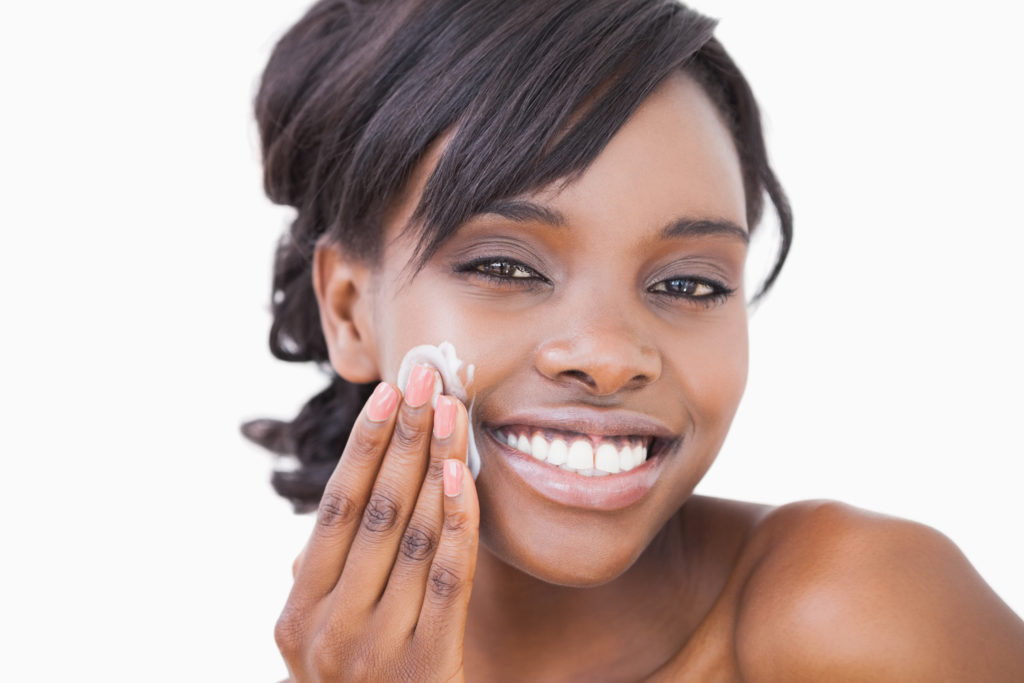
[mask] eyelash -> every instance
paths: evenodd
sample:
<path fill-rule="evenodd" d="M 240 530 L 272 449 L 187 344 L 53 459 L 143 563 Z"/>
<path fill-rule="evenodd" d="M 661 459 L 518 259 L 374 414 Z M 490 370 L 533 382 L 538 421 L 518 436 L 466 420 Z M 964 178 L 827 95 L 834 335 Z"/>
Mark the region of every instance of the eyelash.
<path fill-rule="evenodd" d="M 726 286 L 722 283 L 711 279 L 696 277 L 673 277 L 656 283 L 647 289 L 648 292 L 664 295 L 673 298 L 687 300 L 701 305 L 705 308 L 710 308 L 724 302 L 734 294 L 736 290 Z M 669 291 L 666 286 L 666 290 L 656 290 L 657 285 L 666 285 L 670 283 L 683 283 L 710 288 L 710 292 L 697 295 Z"/>
<path fill-rule="evenodd" d="M 484 257 L 454 266 L 455 272 L 472 276 L 481 277 L 499 286 L 509 288 L 527 288 L 542 283 L 550 285 L 550 281 L 534 269 L 514 259 L 499 257 Z M 656 283 L 647 288 L 648 292 L 701 305 L 705 308 L 710 308 L 724 302 L 735 293 L 735 289 L 729 288 L 722 283 L 711 279 L 694 277 L 673 277 Z M 709 293 L 697 295 L 668 291 L 668 283 L 686 283 L 698 287 L 703 286 L 712 289 Z M 507 272 L 514 269 L 527 274 L 521 277 L 490 272 L 484 269 L 497 267 Z M 664 290 L 654 289 L 659 285 L 666 285 Z"/>
<path fill-rule="evenodd" d="M 459 273 L 480 277 L 500 286 L 510 288 L 521 288 L 533 286 L 539 283 L 546 283 L 550 282 L 535 270 L 516 260 L 502 257 L 483 257 L 466 263 L 455 266 L 454 270 Z M 483 269 L 497 266 L 506 269 L 518 269 L 527 273 L 527 277 L 519 277 L 497 274 Z"/>

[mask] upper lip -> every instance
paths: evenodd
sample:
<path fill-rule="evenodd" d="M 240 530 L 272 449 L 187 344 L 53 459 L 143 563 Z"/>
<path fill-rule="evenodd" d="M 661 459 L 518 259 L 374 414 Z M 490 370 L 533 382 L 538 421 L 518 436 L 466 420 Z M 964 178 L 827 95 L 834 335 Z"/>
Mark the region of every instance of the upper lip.
<path fill-rule="evenodd" d="M 497 421 L 487 421 L 486 426 L 491 429 L 498 429 L 515 425 L 530 426 L 545 429 L 573 432 L 595 436 L 630 436 L 653 437 L 666 439 L 674 437 L 676 433 L 658 420 L 647 415 L 619 409 L 601 410 L 567 407 L 549 409 L 537 408 L 508 415 Z"/>

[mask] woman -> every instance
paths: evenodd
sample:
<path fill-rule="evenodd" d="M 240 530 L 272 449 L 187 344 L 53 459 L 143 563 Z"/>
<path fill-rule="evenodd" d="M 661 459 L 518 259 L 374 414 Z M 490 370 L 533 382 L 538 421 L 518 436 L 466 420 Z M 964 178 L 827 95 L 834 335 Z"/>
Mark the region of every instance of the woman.
<path fill-rule="evenodd" d="M 779 215 L 782 238 L 778 260 L 757 297 L 775 281 L 791 241 L 790 209 L 766 159 L 756 104 L 741 74 L 712 36 L 713 22 L 670 1 L 578 2 L 320 2 L 277 44 L 257 100 L 269 196 L 299 210 L 276 258 L 272 350 L 286 360 L 329 362 L 337 377 L 290 425 L 264 421 L 248 424 L 247 434 L 275 451 L 298 454 L 300 469 L 276 475 L 275 486 L 301 509 L 319 506 L 316 529 L 295 566 L 295 585 L 276 629 L 277 640 L 295 680 L 641 680 L 1018 680 L 1024 676 L 1024 625 L 989 589 L 949 541 L 929 528 L 828 503 L 801 503 L 775 508 L 690 495 L 721 447 L 747 378 L 744 257 L 767 195 Z M 437 370 L 418 365 L 405 386 L 395 386 L 403 356 L 413 347 L 446 342 L 473 368 L 466 404 L 446 395 L 431 403 Z M 482 466 L 475 481 L 463 463 L 471 428 Z"/>

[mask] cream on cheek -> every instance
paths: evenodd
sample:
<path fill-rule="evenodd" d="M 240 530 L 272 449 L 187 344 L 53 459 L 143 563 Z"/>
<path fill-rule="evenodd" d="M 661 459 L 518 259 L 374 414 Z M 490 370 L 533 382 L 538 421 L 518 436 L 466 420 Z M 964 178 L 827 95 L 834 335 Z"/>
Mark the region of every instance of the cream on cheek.
<path fill-rule="evenodd" d="M 480 458 L 475 441 L 472 416 L 473 404 L 468 395 L 468 388 L 472 384 L 476 366 L 472 364 L 465 365 L 459 358 L 454 346 L 449 341 L 444 341 L 437 345 L 424 344 L 414 347 L 405 354 L 398 372 L 398 385 L 403 388 L 408 381 L 414 366 L 418 364 L 429 365 L 438 370 L 439 376 L 434 392 L 433 402 L 435 406 L 437 397 L 443 393 L 455 397 L 467 405 L 468 415 L 468 433 L 467 464 L 474 478 L 480 473 Z"/>
<path fill-rule="evenodd" d="M 377 357 L 382 377 L 394 381 L 403 391 L 415 364 L 425 364 L 437 369 L 440 376 L 434 394 L 434 403 L 441 393 L 455 397 L 466 405 L 469 418 L 467 464 L 475 478 L 479 473 L 481 463 L 473 428 L 476 364 L 464 360 L 476 353 L 472 334 L 466 334 L 478 326 L 452 295 L 449 282 L 434 269 L 427 268 L 409 277 L 406 267 L 412 257 L 413 249 L 399 239 L 386 254 L 382 267 L 374 274 L 373 323 Z"/>

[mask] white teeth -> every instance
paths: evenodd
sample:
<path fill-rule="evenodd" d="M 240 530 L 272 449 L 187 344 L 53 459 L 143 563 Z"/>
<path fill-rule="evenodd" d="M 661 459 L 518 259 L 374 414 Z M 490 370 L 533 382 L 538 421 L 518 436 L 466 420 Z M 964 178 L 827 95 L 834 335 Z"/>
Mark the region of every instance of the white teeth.
<path fill-rule="evenodd" d="M 619 466 L 621 471 L 629 471 L 635 467 L 638 464 L 635 460 L 634 451 L 632 447 L 626 446 L 618 451 Z"/>
<path fill-rule="evenodd" d="M 592 445 L 588 440 L 580 439 L 576 439 L 568 449 L 567 464 L 569 468 L 580 470 L 590 469 L 594 467 L 594 453 Z"/>
<path fill-rule="evenodd" d="M 554 438 L 551 442 L 547 455 L 547 463 L 558 466 L 567 463 L 568 449 L 566 442 L 560 438 Z"/>
<path fill-rule="evenodd" d="M 608 476 L 610 473 L 594 468 L 590 468 L 590 469 L 575 471 L 578 474 L 583 476 L 594 477 Z"/>
<path fill-rule="evenodd" d="M 604 437 L 599 446 L 595 449 L 590 439 L 582 436 L 568 440 L 561 437 L 550 438 L 542 431 L 534 431 L 531 438 L 524 433 L 517 434 L 503 431 L 498 434 L 499 439 L 513 448 L 538 460 L 584 476 L 602 476 L 630 471 L 646 461 L 648 455 L 645 441 L 634 438 L 621 447 L 616 447 L 610 437 Z"/>
<path fill-rule="evenodd" d="M 530 443 L 531 447 L 531 453 L 536 459 L 543 460 L 547 459 L 549 448 L 548 442 L 539 432 L 533 436 Z"/>
<path fill-rule="evenodd" d="M 617 473 L 620 471 L 619 462 L 619 450 L 609 443 L 602 443 L 597 449 L 594 455 L 594 467 L 599 470 L 609 473 Z"/>

